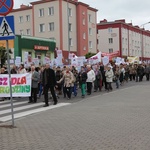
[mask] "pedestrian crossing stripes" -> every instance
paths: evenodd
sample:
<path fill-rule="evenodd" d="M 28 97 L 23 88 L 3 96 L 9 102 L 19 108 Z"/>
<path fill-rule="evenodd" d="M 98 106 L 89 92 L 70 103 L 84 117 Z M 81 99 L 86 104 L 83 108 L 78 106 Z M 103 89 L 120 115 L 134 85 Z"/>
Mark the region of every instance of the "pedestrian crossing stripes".
<path fill-rule="evenodd" d="M 59 103 L 56 105 L 51 105 L 48 107 L 41 107 L 45 104 L 43 102 L 28 104 L 27 101 L 23 101 L 13 100 L 14 113 L 14 117 L 15 119 L 27 116 L 33 114 L 45 111 L 52 109 L 61 107 L 66 106 L 71 104 L 69 103 Z M 4 102 L 0 102 L 0 123 L 7 122 L 5 121 L 10 121 L 12 119 L 11 116 L 11 110 L 10 101 L 2 101 Z"/>

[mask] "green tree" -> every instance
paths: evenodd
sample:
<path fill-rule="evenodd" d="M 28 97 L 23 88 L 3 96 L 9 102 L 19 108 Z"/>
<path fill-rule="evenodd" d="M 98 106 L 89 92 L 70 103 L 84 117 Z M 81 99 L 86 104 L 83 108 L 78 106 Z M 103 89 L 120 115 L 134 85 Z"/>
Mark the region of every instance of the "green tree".
<path fill-rule="evenodd" d="M 85 55 L 86 59 L 87 59 L 95 55 L 96 55 L 96 53 L 92 53 L 90 52 Z"/>
<path fill-rule="evenodd" d="M 5 64 L 7 59 L 7 51 L 5 47 L 1 46 L 0 47 L 0 58 L 1 66 L 2 68 Z M 11 58 L 10 54 L 12 54 L 12 52 L 10 48 L 9 50 L 9 56 L 10 60 Z"/>

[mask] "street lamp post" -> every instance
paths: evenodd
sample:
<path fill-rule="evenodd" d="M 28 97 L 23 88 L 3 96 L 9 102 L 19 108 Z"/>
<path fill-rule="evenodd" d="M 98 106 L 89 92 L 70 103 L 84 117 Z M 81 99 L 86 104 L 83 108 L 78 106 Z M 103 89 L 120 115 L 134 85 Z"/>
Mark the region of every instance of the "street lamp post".
<path fill-rule="evenodd" d="M 143 55 L 144 51 L 144 47 L 143 36 L 143 31 L 141 29 L 141 37 L 140 35 L 141 39 L 140 37 L 141 41 L 141 62 L 143 59 L 144 53 Z M 143 24 L 139 27 L 141 28 L 142 26 L 144 30 L 144 26 L 150 23 L 150 22 L 148 22 Z"/>

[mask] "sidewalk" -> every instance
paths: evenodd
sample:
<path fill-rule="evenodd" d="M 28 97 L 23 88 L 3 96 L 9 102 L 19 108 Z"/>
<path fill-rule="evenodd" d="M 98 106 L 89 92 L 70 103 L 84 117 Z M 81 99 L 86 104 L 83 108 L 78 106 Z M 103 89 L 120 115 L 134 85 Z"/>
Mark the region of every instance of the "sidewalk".
<path fill-rule="evenodd" d="M 30 116 L 15 121 L 16 128 L 12 129 L 6 128 L 0 128 L 0 150 L 150 150 L 150 121 L 149 117 L 150 109 L 150 105 L 149 92 L 150 86 L 148 82 L 145 82 L 140 85 L 134 86 L 127 88 L 104 94 L 100 96 L 97 95 L 92 97 L 87 98 L 81 101 L 68 106 L 66 106 Z"/>

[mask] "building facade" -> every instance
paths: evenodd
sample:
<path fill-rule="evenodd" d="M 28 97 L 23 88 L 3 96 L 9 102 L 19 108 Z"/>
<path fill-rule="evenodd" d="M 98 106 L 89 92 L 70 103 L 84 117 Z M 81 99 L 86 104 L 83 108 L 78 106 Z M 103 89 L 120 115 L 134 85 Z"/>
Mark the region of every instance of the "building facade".
<path fill-rule="evenodd" d="M 79 56 L 82 56 L 89 52 L 96 53 L 97 51 L 97 31 L 96 27 L 97 21 L 97 10 L 84 3 L 80 2 L 77 0 L 39 0 L 41 1 L 31 2 L 31 6 L 29 6 L 21 5 L 20 8 L 14 10 L 8 15 L 14 15 L 15 21 L 15 30 L 16 34 L 31 36 L 33 36 L 43 38 L 55 39 L 56 41 L 56 45 L 57 49 L 59 49 L 63 50 L 63 54 L 65 58 L 69 58 L 68 57 L 69 52 L 74 53 Z"/>
<path fill-rule="evenodd" d="M 98 24 L 97 25 L 97 36 L 98 50 L 103 52 L 112 53 L 119 50 L 120 52 L 120 56 L 123 57 L 133 56 L 137 56 L 142 60 L 150 60 L 150 31 L 143 30 L 145 29 L 138 26 L 133 26 L 132 23 L 126 23 L 125 20 L 117 20 L 113 22 L 109 22 L 105 19 Z"/>

